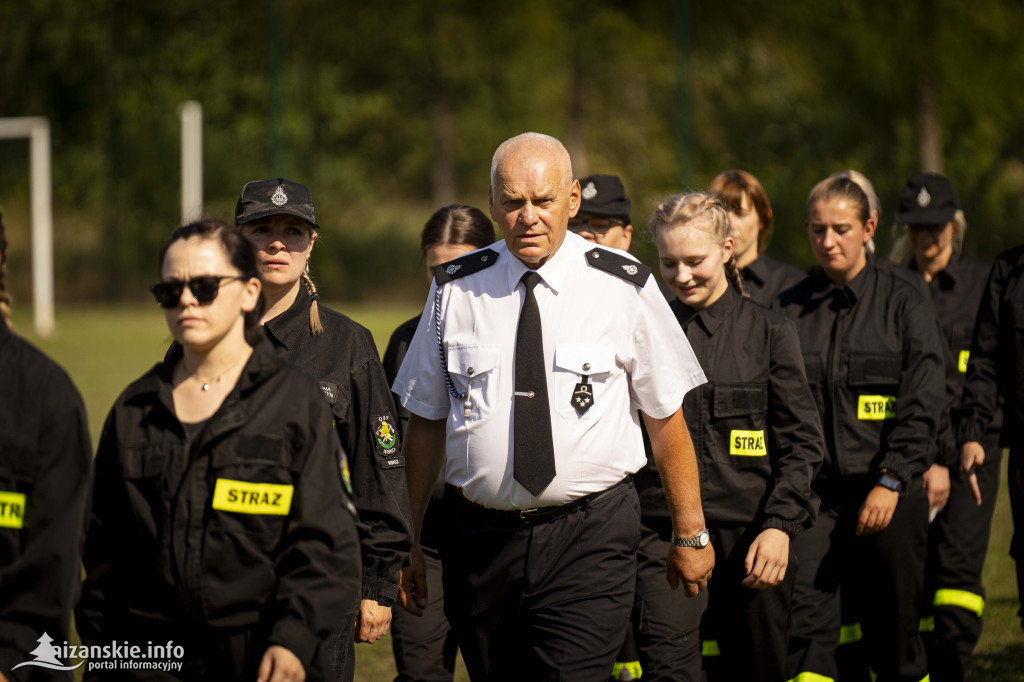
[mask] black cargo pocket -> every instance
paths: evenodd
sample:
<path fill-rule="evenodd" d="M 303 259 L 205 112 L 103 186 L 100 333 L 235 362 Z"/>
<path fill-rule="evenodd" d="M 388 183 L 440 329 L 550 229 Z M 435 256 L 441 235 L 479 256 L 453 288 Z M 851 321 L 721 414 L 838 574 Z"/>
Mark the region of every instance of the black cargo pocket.
<path fill-rule="evenodd" d="M 128 499 L 131 506 L 136 527 L 141 536 L 154 541 L 163 534 L 164 520 L 170 512 L 169 501 L 174 492 L 165 490 L 165 480 L 164 473 L 170 462 L 170 450 L 148 446 L 124 447 L 120 460 L 121 468 Z"/>
<path fill-rule="evenodd" d="M 233 537 L 239 548 L 254 542 L 256 552 L 271 552 L 282 538 L 289 517 L 293 514 L 300 502 L 297 492 L 298 473 L 290 470 L 293 459 L 290 445 L 285 439 L 274 436 L 256 434 L 241 436 L 233 441 L 224 442 L 212 451 L 209 478 L 208 526 L 220 535 Z"/>
<path fill-rule="evenodd" d="M 823 364 L 819 355 L 815 354 L 803 353 L 803 361 L 808 384 L 813 385 L 821 383 L 823 376 Z"/>
<path fill-rule="evenodd" d="M 744 468 L 768 466 L 768 435 L 766 419 L 767 403 L 767 383 L 722 384 L 715 384 L 711 408 L 713 430 L 715 434 L 713 459 Z"/>
<path fill-rule="evenodd" d="M 30 524 L 30 506 L 32 487 L 32 472 L 6 465 L 0 469 L 0 567 L 9 565 L 21 554 Z"/>
<path fill-rule="evenodd" d="M 850 387 L 878 386 L 883 387 L 896 387 L 899 383 L 902 367 L 901 354 L 897 352 L 872 352 L 868 353 L 851 353 L 849 362 L 848 383 Z"/>

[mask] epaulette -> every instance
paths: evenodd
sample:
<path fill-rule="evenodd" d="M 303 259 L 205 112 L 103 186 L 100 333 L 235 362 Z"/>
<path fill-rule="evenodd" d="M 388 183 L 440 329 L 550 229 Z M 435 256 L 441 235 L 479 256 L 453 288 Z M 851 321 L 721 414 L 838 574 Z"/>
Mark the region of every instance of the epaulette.
<path fill-rule="evenodd" d="M 628 281 L 642 288 L 648 281 L 652 272 L 651 268 L 625 256 L 604 249 L 594 248 L 586 253 L 587 264 Z"/>
<path fill-rule="evenodd" d="M 433 270 L 435 281 L 438 286 L 448 282 L 480 271 L 494 264 L 498 258 L 498 254 L 490 249 L 483 249 L 436 266 Z"/>

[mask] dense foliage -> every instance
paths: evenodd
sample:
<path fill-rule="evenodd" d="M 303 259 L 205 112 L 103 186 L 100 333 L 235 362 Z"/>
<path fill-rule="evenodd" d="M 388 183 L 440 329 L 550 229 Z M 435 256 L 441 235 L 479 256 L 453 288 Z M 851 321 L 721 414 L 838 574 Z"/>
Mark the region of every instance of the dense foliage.
<path fill-rule="evenodd" d="M 677 189 L 702 187 L 720 170 L 739 166 L 763 180 L 775 207 L 776 233 L 770 252 L 803 267 L 812 261 L 802 226 L 806 194 L 814 182 L 835 169 L 858 168 L 873 181 L 884 205 L 880 246 L 885 251 L 900 186 L 928 158 L 937 159 L 959 190 L 970 223 L 966 251 L 987 258 L 1021 240 L 1024 210 L 1024 7 L 1008 0 L 906 0 L 742 2 L 475 2 L 470 0 L 400 3 L 306 0 L 137 2 L 130 0 L 0 2 L 0 116 L 46 115 L 52 123 L 59 296 L 63 298 L 139 299 L 154 276 L 157 246 L 179 221 L 179 106 L 184 100 L 199 100 L 204 108 L 206 212 L 230 219 L 239 189 L 248 180 L 284 175 L 311 186 L 323 228 L 313 270 L 328 298 L 422 297 L 423 281 L 415 247 L 418 230 L 435 207 L 453 201 L 485 207 L 489 156 L 500 140 L 529 128 L 557 135 L 570 147 L 577 173 L 610 172 L 622 175 L 632 196 L 638 233 L 658 198 Z M 28 207 L 27 142 L 0 141 L 0 202 L 12 241 L 11 288 L 28 297 Z M 939 137 L 922 141 L 922 111 L 938 122 Z M 649 239 L 634 250 L 653 263 Z"/>

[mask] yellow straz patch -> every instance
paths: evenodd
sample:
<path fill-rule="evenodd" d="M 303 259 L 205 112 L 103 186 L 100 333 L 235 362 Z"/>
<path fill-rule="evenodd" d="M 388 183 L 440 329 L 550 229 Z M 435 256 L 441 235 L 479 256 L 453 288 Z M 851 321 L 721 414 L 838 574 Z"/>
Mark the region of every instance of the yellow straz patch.
<path fill-rule="evenodd" d="M 293 485 L 255 483 L 217 478 L 211 508 L 224 511 L 240 513 L 268 515 L 285 515 L 289 513 L 294 490 Z"/>
<path fill-rule="evenodd" d="M 873 395 L 860 395 L 858 399 L 858 411 L 857 415 L 859 420 L 879 420 L 892 419 L 896 417 L 895 406 L 895 396 Z"/>
<path fill-rule="evenodd" d="M 958 363 L 958 369 L 960 373 L 966 373 L 967 369 L 970 352 L 969 350 L 962 350 L 959 352 Z"/>
<path fill-rule="evenodd" d="M 764 432 L 763 430 L 754 431 L 732 430 L 730 434 L 730 447 L 729 454 L 739 456 L 764 456 L 768 454 L 765 443 Z"/>
<path fill-rule="evenodd" d="M 20 529 L 24 527 L 27 502 L 26 495 L 21 493 L 9 492 L 0 492 L 0 527 Z"/>

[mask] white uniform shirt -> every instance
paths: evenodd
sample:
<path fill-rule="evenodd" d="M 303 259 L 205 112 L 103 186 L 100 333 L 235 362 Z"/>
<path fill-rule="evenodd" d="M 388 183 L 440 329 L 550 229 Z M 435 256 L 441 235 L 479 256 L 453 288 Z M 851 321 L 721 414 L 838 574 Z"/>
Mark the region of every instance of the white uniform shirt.
<path fill-rule="evenodd" d="M 470 417 L 464 416 L 463 400 L 456 400 L 448 391 L 440 364 L 432 292 L 392 389 L 409 411 L 428 420 L 446 419 L 445 479 L 473 502 L 497 509 L 526 509 L 559 504 L 608 488 L 646 464 L 637 409 L 654 418 L 666 418 L 680 408 L 686 391 L 707 382 L 686 338 L 656 284 L 650 279 L 642 289 L 626 280 L 587 264 L 586 252 L 597 247 L 569 231 L 557 252 L 538 271 L 543 281 L 534 289 L 541 317 L 556 471 L 556 476 L 539 496 L 533 496 L 513 478 L 513 406 L 515 341 L 524 292 L 520 279 L 528 268 L 499 242 L 489 247 L 500 255 L 492 266 L 442 285 L 441 324 L 444 351 L 455 390 L 463 394 L 469 385 Z M 595 402 L 581 417 L 570 403 L 583 374 L 588 375 Z"/>

